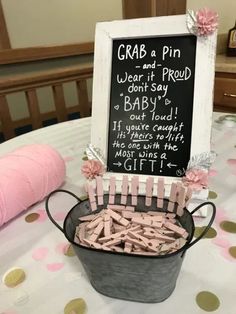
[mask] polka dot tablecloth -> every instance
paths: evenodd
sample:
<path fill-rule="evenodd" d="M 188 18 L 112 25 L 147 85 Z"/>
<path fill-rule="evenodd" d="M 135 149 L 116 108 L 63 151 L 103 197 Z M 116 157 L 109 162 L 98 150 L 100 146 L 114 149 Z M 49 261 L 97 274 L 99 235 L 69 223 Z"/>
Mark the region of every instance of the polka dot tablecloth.
<path fill-rule="evenodd" d="M 210 186 L 209 198 L 217 205 L 217 213 L 215 221 L 211 228 L 202 240 L 187 252 L 174 292 L 165 302 L 153 304 L 148 304 L 118 300 L 104 296 L 95 291 L 89 282 L 81 263 L 75 255 L 73 249 L 64 236 L 49 220 L 45 212 L 45 202 L 37 204 L 0 229 L 0 314 L 121 314 L 155 314 L 159 313 L 168 314 L 179 313 L 184 314 L 205 313 L 236 314 L 236 163 L 236 125 L 229 127 L 222 118 L 222 114 L 214 114 L 214 121 L 212 133 L 212 148 L 217 154 L 217 158 L 210 171 Z M 79 196 L 84 197 L 83 180 L 80 174 L 80 168 L 83 161 L 85 147 L 90 137 L 90 118 L 62 123 L 51 127 L 38 130 L 16 138 L 0 145 L 0 156 L 22 145 L 36 143 L 42 143 L 49 144 L 60 152 L 67 164 L 67 176 L 64 188 L 73 192 Z M 76 203 L 69 195 L 57 195 L 52 201 L 53 214 L 56 221 L 61 225 L 69 209 Z M 208 221 L 208 218 L 195 218 L 196 227 L 195 236 L 199 235 Z"/>

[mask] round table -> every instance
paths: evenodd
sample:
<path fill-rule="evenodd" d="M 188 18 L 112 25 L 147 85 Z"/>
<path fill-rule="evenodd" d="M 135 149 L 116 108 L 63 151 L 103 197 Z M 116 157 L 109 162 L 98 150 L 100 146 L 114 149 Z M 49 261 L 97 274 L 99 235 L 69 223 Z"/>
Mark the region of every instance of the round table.
<path fill-rule="evenodd" d="M 217 215 L 211 230 L 205 238 L 187 252 L 174 292 L 165 302 L 154 304 L 148 304 L 119 300 L 104 296 L 95 291 L 88 280 L 80 262 L 62 233 L 49 220 L 45 212 L 45 201 L 37 203 L 0 229 L 0 273 L 2 280 L 0 284 L 0 313 L 9 314 L 73 314 L 83 313 L 83 305 L 86 304 L 86 313 L 97 314 L 152 314 L 161 313 L 170 314 L 175 313 L 188 314 L 212 312 L 226 314 L 236 314 L 236 298 L 236 213 L 235 209 L 236 199 L 236 123 L 229 125 L 223 119 L 219 118 L 223 114 L 214 114 L 214 119 L 212 137 L 212 148 L 217 154 L 217 158 L 210 171 L 209 198 L 217 205 Z M 60 152 L 66 163 L 67 169 L 66 181 L 63 188 L 71 191 L 80 196 L 84 196 L 83 185 L 85 181 L 80 172 L 86 146 L 90 137 L 90 117 L 58 124 L 31 132 L 8 141 L 0 145 L 0 156 L 22 145 L 37 143 L 49 144 Z M 75 200 L 69 196 L 57 194 L 50 204 L 54 217 L 58 223 L 62 224 L 64 218 L 70 208 L 75 204 Z M 205 226 L 209 218 L 195 218 L 196 226 Z M 8 287 L 7 280 L 9 272 L 12 272 L 11 283 L 12 287 Z M 202 230 L 197 228 L 196 232 Z"/>

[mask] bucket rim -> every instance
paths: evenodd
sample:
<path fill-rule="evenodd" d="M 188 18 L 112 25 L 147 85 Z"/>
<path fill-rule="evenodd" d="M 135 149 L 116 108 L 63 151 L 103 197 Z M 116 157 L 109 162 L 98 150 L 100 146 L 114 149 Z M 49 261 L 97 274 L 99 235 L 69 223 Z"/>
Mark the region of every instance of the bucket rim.
<path fill-rule="evenodd" d="M 107 251 L 105 250 L 93 248 L 81 245 L 70 238 L 66 231 L 66 223 L 71 213 L 74 209 L 76 207 L 80 204 L 86 201 L 88 201 L 88 197 L 87 199 L 81 200 L 81 202 L 74 205 L 67 214 L 63 222 L 63 232 L 67 240 L 72 244 L 79 248 L 94 252 L 98 252 L 108 254 L 112 254 L 130 257 L 143 258 L 149 258 L 153 259 L 156 258 L 161 259 L 171 257 L 177 255 L 182 252 L 182 257 L 185 253 L 185 252 L 188 248 L 193 238 L 195 229 L 195 225 L 194 222 L 193 217 L 186 207 L 183 208 L 184 212 L 187 212 L 190 217 L 192 225 L 193 226 L 192 231 L 188 238 L 186 242 L 181 248 L 176 251 L 172 253 L 160 255 L 146 255 L 136 254 L 134 253 L 132 254 L 124 252 Z M 100 211 L 97 210 L 92 213 L 96 213 Z M 164 211 L 167 213 L 171 213 L 173 212 Z M 169 200 L 166 197 L 165 200 Z"/>

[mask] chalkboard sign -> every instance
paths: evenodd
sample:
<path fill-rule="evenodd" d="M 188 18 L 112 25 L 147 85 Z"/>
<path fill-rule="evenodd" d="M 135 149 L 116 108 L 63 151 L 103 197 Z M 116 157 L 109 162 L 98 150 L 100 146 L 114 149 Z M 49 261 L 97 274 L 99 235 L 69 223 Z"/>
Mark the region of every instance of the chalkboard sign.
<path fill-rule="evenodd" d="M 92 113 L 91 144 L 100 150 L 106 162 L 107 171 L 104 177 L 108 179 L 113 174 L 119 181 L 124 173 L 128 175 L 139 174 L 143 182 L 149 175 L 166 177 L 165 182 L 170 183 L 174 180 L 180 180 L 184 174 L 189 160 L 192 156 L 197 155 L 210 150 L 210 142 L 212 107 L 213 100 L 212 96 L 214 77 L 214 66 L 216 39 L 216 33 L 200 38 L 190 33 L 186 25 L 186 15 L 172 16 L 98 23 L 96 27 L 93 88 Z"/>
<path fill-rule="evenodd" d="M 112 59 L 111 88 L 109 123 L 107 171 L 151 175 L 175 176 L 183 173 L 182 169 L 186 169 L 190 156 L 192 123 L 196 46 L 196 36 L 186 36 L 142 38 L 119 40 L 113 40 Z"/>

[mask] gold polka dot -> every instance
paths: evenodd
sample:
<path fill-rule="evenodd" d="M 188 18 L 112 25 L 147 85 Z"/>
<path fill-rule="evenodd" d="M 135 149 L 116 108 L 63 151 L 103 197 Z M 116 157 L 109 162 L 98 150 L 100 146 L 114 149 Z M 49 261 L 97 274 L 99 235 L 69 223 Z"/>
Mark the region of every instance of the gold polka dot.
<path fill-rule="evenodd" d="M 231 221 L 223 221 L 220 223 L 220 227 L 225 231 L 231 233 L 236 233 L 236 223 Z"/>
<path fill-rule="evenodd" d="M 88 159 L 87 155 L 86 157 L 85 155 L 82 159 L 83 161 L 87 161 Z"/>
<path fill-rule="evenodd" d="M 208 291 L 201 291 L 196 297 L 196 302 L 200 308 L 208 312 L 210 312 L 214 311 L 219 308 L 220 304 L 220 302 L 217 296 L 214 294 Z"/>
<path fill-rule="evenodd" d="M 38 213 L 30 213 L 32 214 L 28 214 L 25 218 L 25 220 L 27 223 L 31 223 L 37 220 L 40 216 Z"/>
<path fill-rule="evenodd" d="M 75 256 L 75 253 L 73 248 L 72 245 L 69 245 L 69 246 L 64 254 L 65 255 L 71 257 Z"/>
<path fill-rule="evenodd" d="M 209 199 L 216 199 L 218 195 L 217 194 L 217 193 L 213 191 L 209 191 L 208 198 Z"/>
<path fill-rule="evenodd" d="M 79 197 L 82 201 L 87 200 L 88 199 L 88 195 L 83 195 Z"/>
<path fill-rule="evenodd" d="M 207 239 L 214 238 L 215 238 L 217 234 L 216 230 L 214 228 L 210 227 L 206 234 L 205 234 L 203 238 L 209 238 Z M 200 227 L 195 227 L 194 237 L 196 237 L 196 238 L 200 236 L 206 227 L 207 226 L 204 226 Z"/>
<path fill-rule="evenodd" d="M 232 257 L 236 259 L 236 246 L 233 246 L 229 248 L 229 252 Z"/>
<path fill-rule="evenodd" d="M 15 287 L 24 281 L 26 276 L 24 270 L 20 268 L 13 268 L 15 269 L 8 270 L 8 272 L 4 275 L 3 280 L 4 284 L 8 287 L 12 287 L 11 288 Z"/>
<path fill-rule="evenodd" d="M 69 303 L 68 302 L 64 309 L 64 314 L 84 314 L 86 310 L 86 305 L 85 301 L 81 298 L 71 300 Z"/>

